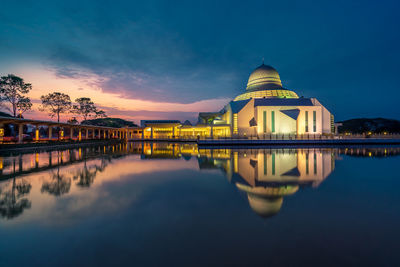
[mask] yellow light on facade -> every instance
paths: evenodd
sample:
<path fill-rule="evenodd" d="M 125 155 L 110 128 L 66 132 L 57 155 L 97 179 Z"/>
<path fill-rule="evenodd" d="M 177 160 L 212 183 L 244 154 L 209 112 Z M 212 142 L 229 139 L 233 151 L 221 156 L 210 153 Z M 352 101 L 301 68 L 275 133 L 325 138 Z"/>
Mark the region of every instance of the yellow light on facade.
<path fill-rule="evenodd" d="M 237 134 L 238 132 L 238 114 L 236 113 L 234 114 L 233 115 L 233 130 L 234 134 Z"/>

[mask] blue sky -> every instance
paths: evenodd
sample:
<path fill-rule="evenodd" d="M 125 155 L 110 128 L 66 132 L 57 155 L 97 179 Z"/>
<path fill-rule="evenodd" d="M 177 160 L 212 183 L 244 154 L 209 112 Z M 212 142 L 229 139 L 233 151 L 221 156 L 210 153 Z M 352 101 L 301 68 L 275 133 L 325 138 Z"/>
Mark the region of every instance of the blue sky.
<path fill-rule="evenodd" d="M 400 35 L 398 14 L 400 2 L 395 1 L 128 1 L 2 1 L 0 11 L 0 75 L 11 73 L 29 75 L 29 71 L 36 68 L 50 71 L 61 80 L 88 80 L 88 77 L 97 77 L 93 83 L 84 83 L 89 87 L 94 84 L 101 94 L 113 93 L 127 99 L 169 103 L 189 104 L 205 101 L 229 99 L 244 91 L 250 72 L 265 59 L 265 63 L 275 67 L 280 74 L 284 86 L 306 97 L 316 97 L 340 120 L 358 117 L 383 117 L 400 119 L 400 112 L 398 108 L 399 86 Z M 179 109 L 159 110 L 155 107 L 132 109 L 132 118 L 140 118 L 146 111 L 156 118 L 184 119 L 194 117 L 201 105 L 196 110 L 182 109 L 183 116 L 179 118 Z M 83 92 L 91 96 L 92 92 L 86 87 L 79 87 Z M 129 115 L 130 109 L 120 109 L 121 114 Z M 113 105 L 114 114 L 118 116 L 118 105 Z"/>

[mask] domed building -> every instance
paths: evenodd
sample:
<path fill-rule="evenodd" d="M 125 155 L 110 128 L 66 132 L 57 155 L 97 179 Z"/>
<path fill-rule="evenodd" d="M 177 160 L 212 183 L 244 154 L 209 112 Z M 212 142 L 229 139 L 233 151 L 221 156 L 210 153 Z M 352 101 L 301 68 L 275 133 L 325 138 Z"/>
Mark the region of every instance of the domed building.
<path fill-rule="evenodd" d="M 333 115 L 315 98 L 309 98 L 299 97 L 297 93 L 283 86 L 279 73 L 275 68 L 262 64 L 250 74 L 245 91 L 237 96 L 219 112 L 200 112 L 197 125 L 182 124 L 178 121 L 160 120 L 151 120 L 141 121 L 141 127 L 136 138 L 147 139 L 161 139 L 180 138 L 189 139 L 213 137 L 231 137 L 235 138 L 250 137 L 262 139 L 285 135 L 318 135 L 334 133 L 334 122 Z"/>
<path fill-rule="evenodd" d="M 276 69 L 270 66 L 262 64 L 251 73 L 249 77 L 245 92 L 235 97 L 220 113 L 220 120 L 231 126 L 232 136 L 255 136 L 287 134 L 307 134 L 312 135 L 319 134 L 331 134 L 334 130 L 333 115 L 315 98 L 309 98 L 299 97 L 296 92 L 283 87 L 279 74 Z"/>
<path fill-rule="evenodd" d="M 298 95 L 294 92 L 289 90 L 282 87 L 282 83 L 279 75 L 277 71 L 273 67 L 262 64 L 251 73 L 247 83 L 246 92 L 236 97 L 234 101 L 250 99 L 251 98 L 262 98 L 266 97 L 271 98 L 298 98 Z"/>

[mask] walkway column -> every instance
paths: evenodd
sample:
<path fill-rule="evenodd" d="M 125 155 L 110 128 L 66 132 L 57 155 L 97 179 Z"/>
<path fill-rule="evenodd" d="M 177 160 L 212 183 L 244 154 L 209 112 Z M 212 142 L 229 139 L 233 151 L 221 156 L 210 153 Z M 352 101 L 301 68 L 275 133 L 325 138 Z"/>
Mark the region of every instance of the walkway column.
<path fill-rule="evenodd" d="M 151 129 L 151 134 L 150 138 L 153 139 L 153 127 L 149 128 Z"/>
<path fill-rule="evenodd" d="M 74 128 L 72 127 L 70 127 L 70 140 L 74 139 L 73 138 Z"/>
<path fill-rule="evenodd" d="M 213 139 L 213 125 L 211 125 L 210 137 Z"/>
<path fill-rule="evenodd" d="M 39 141 L 40 138 L 40 134 L 38 125 L 35 125 L 35 141 Z"/>
<path fill-rule="evenodd" d="M 4 124 L 2 123 L 0 123 L 0 143 L 4 142 L 3 141 L 3 138 L 5 133 Z M 2 169 L 2 168 L 0 169 L 1 171 Z"/>
<path fill-rule="evenodd" d="M 96 131 L 97 130 L 93 128 L 92 131 L 92 139 L 96 139 L 95 138 L 96 134 L 95 136 Z"/>
<path fill-rule="evenodd" d="M 85 139 L 88 139 L 89 137 L 89 130 L 90 129 L 86 128 L 86 134 Z"/>
<path fill-rule="evenodd" d="M 23 141 L 23 126 L 24 126 L 23 124 L 19 124 L 18 137 L 18 143 L 22 143 Z"/>
<path fill-rule="evenodd" d="M 48 137 L 50 141 L 52 138 L 52 127 L 50 124 L 48 127 Z"/>
<path fill-rule="evenodd" d="M 101 129 L 98 129 L 98 139 L 101 139 Z"/>
<path fill-rule="evenodd" d="M 142 140 L 144 140 L 144 132 L 145 128 L 143 128 L 142 131 Z"/>
<path fill-rule="evenodd" d="M 81 141 L 82 139 L 82 129 L 80 128 L 78 128 L 78 140 Z"/>
<path fill-rule="evenodd" d="M 173 125 L 172 130 L 172 138 L 175 138 L 175 128 Z"/>

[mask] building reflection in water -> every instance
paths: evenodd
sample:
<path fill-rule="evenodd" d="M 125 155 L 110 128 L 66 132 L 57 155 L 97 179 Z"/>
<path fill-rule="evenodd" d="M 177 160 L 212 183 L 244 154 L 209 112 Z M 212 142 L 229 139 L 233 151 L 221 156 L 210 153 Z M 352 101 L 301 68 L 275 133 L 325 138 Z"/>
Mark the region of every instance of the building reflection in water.
<path fill-rule="evenodd" d="M 254 212 L 262 217 L 269 217 L 279 213 L 285 197 L 295 194 L 301 188 L 305 186 L 317 187 L 334 171 L 336 159 L 342 155 L 362 157 L 386 157 L 400 154 L 400 147 L 368 148 L 346 148 L 260 149 L 199 149 L 194 143 L 147 143 L 137 142 L 106 146 L 89 147 L 59 151 L 54 151 L 0 156 L 0 215 L 4 218 L 12 219 L 18 216 L 35 204 L 34 198 L 30 198 L 32 185 L 36 185 L 40 181 L 40 194 L 56 197 L 62 197 L 80 189 L 88 189 L 95 181 L 97 175 L 105 171 L 108 165 L 112 165 L 114 161 L 128 156 L 135 155 L 133 159 L 129 159 L 117 171 L 113 169 L 111 177 L 103 175 L 102 179 L 118 179 L 121 175 L 146 169 L 148 171 L 155 170 L 162 171 L 159 159 L 176 160 L 183 159 L 191 162 L 176 162 L 173 168 L 185 168 L 189 166 L 196 169 L 214 169 L 221 170 L 229 182 L 246 195 L 249 205 Z M 166 172 L 171 168 L 172 162 L 163 165 Z M 136 167 L 131 167 L 135 160 Z M 34 181 L 35 177 L 43 177 Z"/>
<path fill-rule="evenodd" d="M 295 194 L 299 190 L 299 186 L 312 186 L 317 187 L 334 170 L 335 154 L 331 149 L 268 149 L 234 150 L 227 149 L 225 150 L 213 150 L 205 151 L 205 156 L 199 157 L 200 167 L 210 168 L 212 166 L 216 166 L 224 170 L 229 181 L 235 185 L 239 190 L 247 194 L 249 204 L 253 211 L 262 217 L 269 217 L 278 213 L 281 208 L 284 197 Z M 200 155 L 204 154 L 200 151 Z"/>

